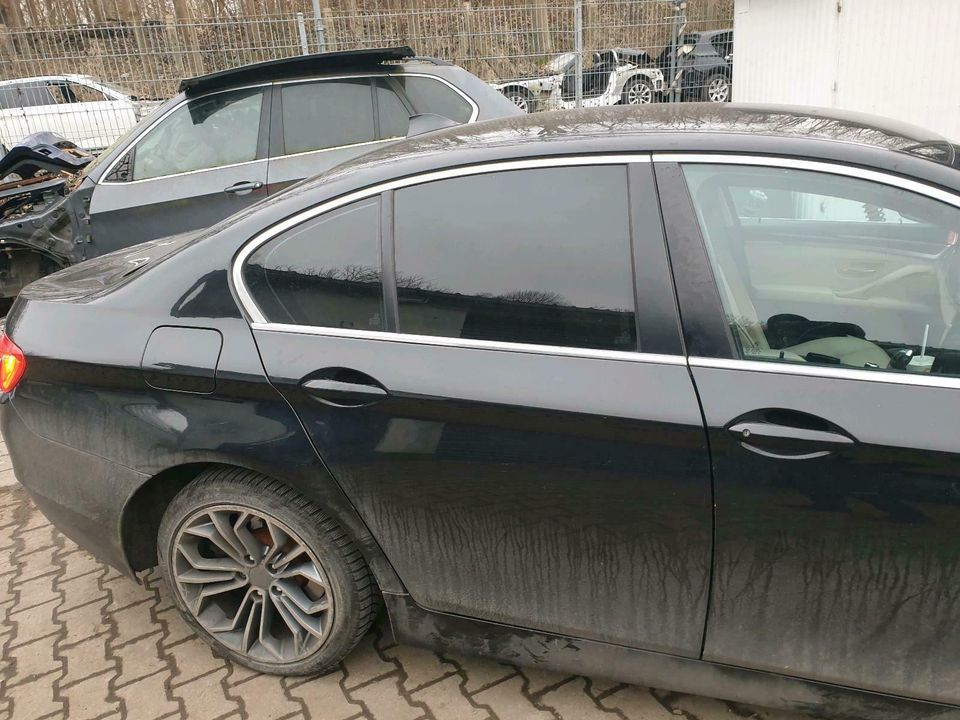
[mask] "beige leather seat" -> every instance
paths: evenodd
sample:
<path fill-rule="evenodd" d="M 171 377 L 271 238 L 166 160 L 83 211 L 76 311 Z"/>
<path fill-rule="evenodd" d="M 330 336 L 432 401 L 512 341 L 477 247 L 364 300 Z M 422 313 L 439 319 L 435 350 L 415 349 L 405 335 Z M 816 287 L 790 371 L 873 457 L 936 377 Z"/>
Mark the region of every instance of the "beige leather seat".
<path fill-rule="evenodd" d="M 886 369 L 891 358 L 881 347 L 865 339 L 849 336 L 831 337 L 813 340 L 780 350 L 770 348 L 759 317 L 748 290 L 737 269 L 737 265 L 724 238 L 717 240 L 707 236 L 707 246 L 718 274 L 718 282 L 729 321 L 738 335 L 745 358 L 781 359 L 786 360 L 803 361 L 808 352 L 835 358 L 845 365 L 854 367 L 875 366 Z"/>

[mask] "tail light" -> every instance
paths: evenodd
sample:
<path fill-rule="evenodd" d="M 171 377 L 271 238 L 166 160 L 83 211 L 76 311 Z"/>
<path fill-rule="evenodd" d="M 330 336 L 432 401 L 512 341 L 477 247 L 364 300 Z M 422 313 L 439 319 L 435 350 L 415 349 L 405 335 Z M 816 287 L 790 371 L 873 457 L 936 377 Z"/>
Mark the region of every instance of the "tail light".
<path fill-rule="evenodd" d="M 8 393 L 12 391 L 21 379 L 26 367 L 25 357 L 21 349 L 4 333 L 0 333 L 0 392 Z"/>

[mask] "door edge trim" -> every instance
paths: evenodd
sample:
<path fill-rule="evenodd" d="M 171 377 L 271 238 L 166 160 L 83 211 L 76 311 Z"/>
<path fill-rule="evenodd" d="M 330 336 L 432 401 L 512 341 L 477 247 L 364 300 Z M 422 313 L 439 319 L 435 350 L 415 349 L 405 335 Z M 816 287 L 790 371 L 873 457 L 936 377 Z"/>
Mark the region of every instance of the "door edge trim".
<path fill-rule="evenodd" d="M 341 338 L 347 338 L 407 344 L 520 353 L 529 354 L 634 362 L 640 363 L 685 366 L 688 361 L 681 355 L 666 355 L 627 351 L 620 351 L 482 340 L 362 330 L 295 325 L 291 324 L 263 322 L 252 322 L 251 330 Z"/>
<path fill-rule="evenodd" d="M 715 358 L 691 356 L 688 361 L 691 368 L 702 368 L 769 373 L 857 381 L 873 382 L 960 390 L 960 378 L 934 376 L 922 374 L 900 374 L 879 370 L 866 370 L 854 368 L 837 368 L 785 362 L 774 360 L 767 361 Z"/>

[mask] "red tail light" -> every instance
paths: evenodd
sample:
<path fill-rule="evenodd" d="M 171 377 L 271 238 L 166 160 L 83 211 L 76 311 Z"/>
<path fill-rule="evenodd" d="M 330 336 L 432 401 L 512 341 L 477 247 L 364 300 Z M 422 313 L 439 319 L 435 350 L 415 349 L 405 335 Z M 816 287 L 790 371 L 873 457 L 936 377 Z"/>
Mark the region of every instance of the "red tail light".
<path fill-rule="evenodd" d="M 4 333 L 0 333 L 0 391 L 7 393 L 11 392 L 19 382 L 26 368 L 26 361 L 22 350 Z"/>

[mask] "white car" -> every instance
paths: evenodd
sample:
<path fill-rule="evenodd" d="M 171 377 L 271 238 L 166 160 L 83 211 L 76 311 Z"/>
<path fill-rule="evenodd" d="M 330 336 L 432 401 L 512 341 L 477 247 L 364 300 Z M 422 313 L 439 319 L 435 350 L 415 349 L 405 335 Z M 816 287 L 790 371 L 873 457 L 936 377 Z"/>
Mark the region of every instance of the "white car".
<path fill-rule="evenodd" d="M 146 111 L 157 103 L 150 101 L 143 102 L 122 89 L 83 75 L 51 75 L 0 81 L 0 143 L 10 147 L 32 133 L 43 131 L 53 132 L 66 138 L 85 150 L 96 152 L 109 146 L 121 135 L 136 124 Z"/>
<path fill-rule="evenodd" d="M 616 48 L 592 53 L 592 64 L 583 69 L 582 107 L 598 107 L 619 104 L 647 104 L 657 101 L 665 86 L 663 73 L 654 67 L 652 58 L 644 52 L 625 48 Z M 568 109 L 576 106 L 575 96 L 576 78 L 574 65 L 576 53 L 564 53 L 555 57 L 543 67 L 541 73 L 535 76 L 517 79 L 491 85 L 524 110 L 530 113 L 540 109 Z"/>

